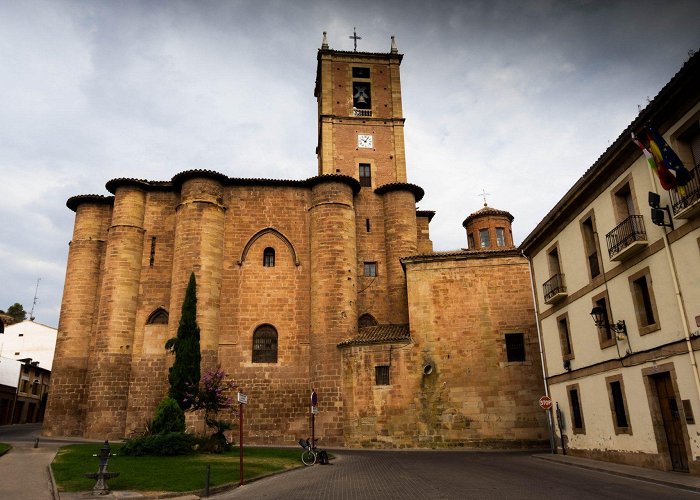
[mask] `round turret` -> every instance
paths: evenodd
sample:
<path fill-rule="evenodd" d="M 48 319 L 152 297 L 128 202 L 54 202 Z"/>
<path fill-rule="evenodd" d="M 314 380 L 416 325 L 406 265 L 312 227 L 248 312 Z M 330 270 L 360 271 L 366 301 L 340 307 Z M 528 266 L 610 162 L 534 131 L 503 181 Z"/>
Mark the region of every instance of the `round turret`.
<path fill-rule="evenodd" d="M 514 217 L 508 212 L 490 207 L 485 203 L 483 208 L 469 215 L 462 224 L 467 233 L 468 249 L 472 251 L 495 250 L 514 249 L 512 234 L 511 225 Z"/>

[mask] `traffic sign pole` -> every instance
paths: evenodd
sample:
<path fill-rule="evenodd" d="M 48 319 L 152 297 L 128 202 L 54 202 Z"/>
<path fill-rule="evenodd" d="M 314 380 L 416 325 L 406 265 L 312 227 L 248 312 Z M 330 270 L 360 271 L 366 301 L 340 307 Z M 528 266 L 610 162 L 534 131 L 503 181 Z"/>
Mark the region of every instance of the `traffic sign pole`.
<path fill-rule="evenodd" d="M 247 397 L 244 393 L 238 392 L 237 398 L 239 403 L 239 456 L 239 486 L 244 484 L 244 478 L 243 455 L 243 441 L 244 405 L 247 404 Z"/>
<path fill-rule="evenodd" d="M 311 400 L 311 444 L 312 448 L 315 448 L 315 416 L 317 408 L 317 404 L 318 400 L 316 391 L 312 387 Z"/>

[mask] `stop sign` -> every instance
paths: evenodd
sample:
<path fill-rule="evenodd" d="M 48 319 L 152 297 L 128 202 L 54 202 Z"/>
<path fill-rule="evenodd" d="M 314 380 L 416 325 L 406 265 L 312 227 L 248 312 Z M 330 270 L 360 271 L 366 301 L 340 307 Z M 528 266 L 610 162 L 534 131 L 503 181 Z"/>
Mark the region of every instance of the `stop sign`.
<path fill-rule="evenodd" d="M 551 409 L 552 405 L 552 400 L 550 397 L 545 395 L 546 396 L 542 396 L 539 400 L 539 404 L 542 409 L 547 410 Z"/>

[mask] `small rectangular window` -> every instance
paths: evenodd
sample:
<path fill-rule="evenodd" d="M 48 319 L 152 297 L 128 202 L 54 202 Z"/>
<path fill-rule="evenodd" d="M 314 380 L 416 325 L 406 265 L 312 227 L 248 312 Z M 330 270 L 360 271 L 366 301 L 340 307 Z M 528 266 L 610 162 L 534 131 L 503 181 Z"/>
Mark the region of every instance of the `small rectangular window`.
<path fill-rule="evenodd" d="M 485 248 L 490 247 L 490 238 L 489 234 L 488 229 L 480 229 L 479 231 L 480 245 L 481 248 Z"/>
<path fill-rule="evenodd" d="M 377 263 L 375 262 L 365 262 L 364 265 L 364 276 L 367 277 L 376 277 L 377 275 Z"/>
<path fill-rule="evenodd" d="M 270 247 L 266 247 L 264 251 L 263 256 L 263 266 L 266 267 L 275 267 L 275 252 L 274 248 Z"/>
<path fill-rule="evenodd" d="M 381 365 L 379 366 L 375 366 L 375 385 L 390 385 L 389 373 L 389 366 L 385 365 Z"/>
<path fill-rule="evenodd" d="M 560 338 L 561 347 L 562 355 L 564 360 L 569 360 L 574 358 L 573 350 L 572 345 L 568 322 L 568 318 L 565 314 L 565 316 L 558 318 L 557 321 Z"/>
<path fill-rule="evenodd" d="M 660 328 L 657 311 L 654 298 L 651 277 L 648 267 L 629 277 L 630 288 L 633 300 L 636 318 L 638 323 L 640 335 L 644 335 Z"/>
<path fill-rule="evenodd" d="M 524 334 L 522 333 L 510 333 L 505 335 L 505 339 L 507 359 L 508 362 L 520 362 L 525 361 L 526 355 L 525 349 Z"/>
<path fill-rule="evenodd" d="M 360 185 L 363 187 L 372 187 L 371 172 L 371 164 L 361 163 L 359 165 L 359 175 Z"/>
<path fill-rule="evenodd" d="M 352 70 L 352 77 L 355 78 L 370 78 L 370 68 L 364 67 L 353 67 Z"/>
<path fill-rule="evenodd" d="M 624 386 L 622 375 L 616 375 L 605 378 L 608 387 L 609 401 L 613 426 L 616 434 L 632 434 L 632 428 L 630 424 L 628 410 L 626 402 Z"/>
<path fill-rule="evenodd" d="M 366 232 L 370 233 L 370 220 L 368 217 L 366 220 Z"/>
<path fill-rule="evenodd" d="M 584 248 L 586 253 L 590 279 L 597 277 L 600 273 L 600 266 L 597 247 L 594 215 L 589 215 L 581 224 L 582 233 L 584 242 Z"/>
<path fill-rule="evenodd" d="M 585 429 L 583 416 L 580 399 L 579 398 L 579 391 L 578 384 L 576 384 L 567 388 L 571 412 L 572 429 L 576 435 L 580 433 L 585 434 Z"/>
<path fill-rule="evenodd" d="M 619 381 L 610 382 L 610 390 L 615 414 L 616 424 L 617 427 L 628 427 L 627 417 L 622 393 L 621 386 Z"/>
<path fill-rule="evenodd" d="M 603 312 L 603 325 L 597 327 L 599 342 L 601 349 L 609 347 L 615 344 L 615 340 L 611 326 L 611 318 L 608 300 L 607 299 L 607 292 L 603 292 L 593 297 L 592 303 L 593 307 L 599 307 Z"/>
<path fill-rule="evenodd" d="M 642 326 L 647 326 L 656 322 L 655 321 L 654 312 L 651 303 L 651 299 L 647 282 L 646 275 L 632 282 L 635 288 L 635 294 L 641 309 L 642 314 L 639 316 L 642 320 Z"/>
<path fill-rule="evenodd" d="M 561 274 L 561 265 L 559 256 L 558 247 L 555 246 L 548 251 L 548 260 L 550 275 L 552 277 L 558 274 Z"/>
<path fill-rule="evenodd" d="M 497 246 L 505 246 L 505 229 L 503 228 L 497 227 L 496 230 L 496 236 Z"/>
<path fill-rule="evenodd" d="M 152 237 L 151 240 L 150 256 L 149 261 L 149 266 L 152 267 L 154 266 L 156 249 L 156 237 Z"/>

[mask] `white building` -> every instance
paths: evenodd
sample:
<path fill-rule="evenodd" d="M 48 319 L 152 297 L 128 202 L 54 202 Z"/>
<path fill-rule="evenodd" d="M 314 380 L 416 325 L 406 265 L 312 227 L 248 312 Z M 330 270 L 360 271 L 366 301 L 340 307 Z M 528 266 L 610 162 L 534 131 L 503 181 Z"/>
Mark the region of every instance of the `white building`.
<path fill-rule="evenodd" d="M 700 430 L 694 415 L 700 416 L 700 383 L 695 352 L 700 346 L 700 168 L 700 54 L 694 55 L 595 163 L 585 173 L 523 242 L 521 248 L 531 261 L 548 390 L 561 411 L 561 426 L 557 425 L 558 444 L 563 440 L 569 454 L 661 469 L 700 473 Z M 644 138 L 647 125 L 654 125 L 691 171 L 692 181 L 682 190 L 665 191 L 640 150 L 631 140 L 631 132 Z M 653 219 L 649 193 L 661 195 Z M 599 317 L 598 327 L 591 316 L 595 307 Z M 658 226 L 654 223 L 671 223 L 673 227 Z"/>
<path fill-rule="evenodd" d="M 37 422 L 42 420 L 47 397 L 51 370 L 57 337 L 57 329 L 32 321 L 25 321 L 5 327 L 0 334 L 0 425 L 15 423 Z"/>

